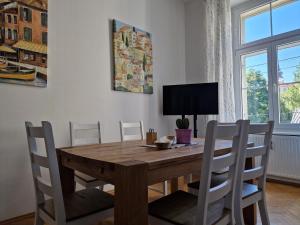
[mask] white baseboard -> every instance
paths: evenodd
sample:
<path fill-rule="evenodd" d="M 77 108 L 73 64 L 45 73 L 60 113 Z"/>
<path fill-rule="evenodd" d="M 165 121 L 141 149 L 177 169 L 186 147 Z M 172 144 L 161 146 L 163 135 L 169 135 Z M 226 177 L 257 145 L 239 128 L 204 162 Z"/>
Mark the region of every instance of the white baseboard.
<path fill-rule="evenodd" d="M 267 178 L 272 180 L 284 182 L 294 184 L 300 185 L 300 180 L 291 178 L 284 177 L 273 175 L 267 175 Z"/>

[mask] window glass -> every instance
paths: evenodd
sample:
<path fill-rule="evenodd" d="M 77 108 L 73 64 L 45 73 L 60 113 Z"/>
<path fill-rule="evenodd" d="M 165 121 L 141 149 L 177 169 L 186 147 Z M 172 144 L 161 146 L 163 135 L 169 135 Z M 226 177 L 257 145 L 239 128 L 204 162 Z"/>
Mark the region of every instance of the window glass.
<path fill-rule="evenodd" d="M 280 123 L 300 123 L 300 42 L 283 45 L 277 48 L 278 66 L 277 72 L 279 100 L 280 112 Z"/>
<path fill-rule="evenodd" d="M 42 44 L 47 45 L 47 32 L 42 32 Z"/>
<path fill-rule="evenodd" d="M 27 41 L 32 41 L 32 29 L 30 28 L 25 27 L 24 30 L 24 40 Z"/>
<path fill-rule="evenodd" d="M 241 56 L 242 68 L 241 67 L 242 76 L 242 89 L 243 111 L 243 119 L 249 119 L 253 123 L 259 123 L 268 121 L 269 117 L 269 107 L 268 100 L 269 102 L 268 93 L 268 76 L 267 51 L 266 50 L 257 52 Z"/>
<path fill-rule="evenodd" d="M 263 6 L 242 14 L 241 17 L 242 28 L 241 26 L 242 33 L 242 43 L 246 43 L 250 42 L 269 37 L 271 36 L 271 23 L 270 4 Z"/>
<path fill-rule="evenodd" d="M 12 34 L 11 29 L 8 29 L 8 39 L 12 39 Z"/>
<path fill-rule="evenodd" d="M 298 29 L 300 29 L 300 0 L 288 0 L 290 1 L 284 0 L 280 0 L 272 3 L 272 19 L 273 31 L 273 35 L 275 35 L 291 31 Z"/>
<path fill-rule="evenodd" d="M 49 26 L 48 25 L 48 20 L 47 13 L 41 13 L 41 25 L 45 27 Z"/>
<path fill-rule="evenodd" d="M 8 23 L 11 23 L 12 22 L 12 18 L 11 15 L 6 16 L 8 17 Z"/>

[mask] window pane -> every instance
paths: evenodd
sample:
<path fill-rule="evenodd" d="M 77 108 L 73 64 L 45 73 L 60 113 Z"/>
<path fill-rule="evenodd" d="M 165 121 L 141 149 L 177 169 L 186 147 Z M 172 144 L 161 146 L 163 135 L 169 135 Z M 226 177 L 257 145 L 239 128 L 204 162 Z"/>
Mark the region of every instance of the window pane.
<path fill-rule="evenodd" d="M 278 81 L 280 113 L 280 123 L 287 123 L 300 124 L 300 42 L 297 43 L 288 44 L 283 46 L 279 46 L 277 51 L 278 57 Z"/>
<path fill-rule="evenodd" d="M 266 50 L 258 52 L 249 54 L 241 56 L 242 68 L 242 88 L 243 110 L 243 119 L 249 119 L 253 123 L 259 123 L 268 121 L 269 117 L 268 102 L 268 76 L 267 51 Z"/>
<path fill-rule="evenodd" d="M 263 6 L 242 14 L 241 16 L 242 28 L 241 27 L 242 33 L 242 38 L 241 36 L 242 43 L 246 43 L 254 41 L 271 36 L 271 21 L 270 8 L 270 4 Z"/>
<path fill-rule="evenodd" d="M 300 0 L 279 0 L 272 3 L 272 19 L 273 31 L 273 35 L 275 35 L 291 31 L 298 29 L 300 29 Z"/>

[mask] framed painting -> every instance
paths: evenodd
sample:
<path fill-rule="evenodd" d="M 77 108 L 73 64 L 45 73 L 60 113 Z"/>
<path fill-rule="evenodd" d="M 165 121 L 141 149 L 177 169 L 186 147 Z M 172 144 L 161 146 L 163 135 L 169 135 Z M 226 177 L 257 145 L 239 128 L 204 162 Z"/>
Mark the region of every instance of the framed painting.
<path fill-rule="evenodd" d="M 114 90 L 120 91 L 149 94 L 153 94 L 153 69 L 152 46 L 151 34 L 133 26 L 124 23 L 117 20 L 113 20 L 113 46 L 114 68 L 114 72 L 113 76 L 114 80 Z"/>
<path fill-rule="evenodd" d="M 40 87 L 47 87 L 47 54 L 48 32 L 48 0 L 0 0 L 0 83 L 10 83 L 24 85 L 28 85 Z"/>

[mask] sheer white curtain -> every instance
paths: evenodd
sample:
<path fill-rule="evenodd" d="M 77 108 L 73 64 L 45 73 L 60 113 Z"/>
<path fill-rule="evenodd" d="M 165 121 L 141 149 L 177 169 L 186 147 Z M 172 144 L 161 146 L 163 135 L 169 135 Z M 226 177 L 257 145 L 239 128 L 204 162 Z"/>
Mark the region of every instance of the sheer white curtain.
<path fill-rule="evenodd" d="M 234 85 L 233 78 L 232 40 L 231 25 L 231 11 L 230 0 L 200 0 L 203 8 L 202 18 L 201 22 L 203 34 L 203 39 L 200 44 L 203 51 L 203 62 L 200 73 L 202 75 L 201 80 L 204 82 L 219 82 L 219 113 L 218 120 L 224 122 L 230 122 L 235 121 Z M 204 128 L 207 121 L 215 117 L 208 116 L 199 118 L 200 126 Z"/>

